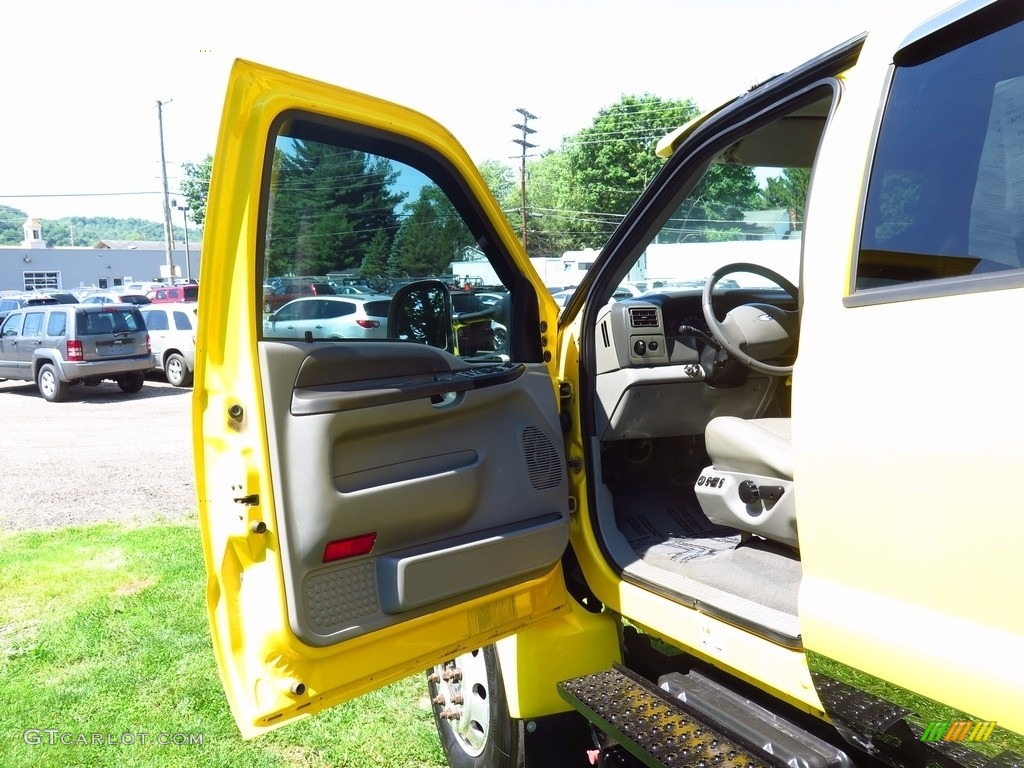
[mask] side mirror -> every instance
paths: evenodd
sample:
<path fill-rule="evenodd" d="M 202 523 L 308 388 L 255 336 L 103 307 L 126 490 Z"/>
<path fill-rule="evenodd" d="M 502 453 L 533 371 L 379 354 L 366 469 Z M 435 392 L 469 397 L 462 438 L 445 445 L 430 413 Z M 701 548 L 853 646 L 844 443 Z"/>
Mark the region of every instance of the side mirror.
<path fill-rule="evenodd" d="M 440 280 L 422 280 L 404 285 L 396 291 L 389 306 L 387 328 L 387 338 L 425 344 L 451 352 L 455 350 L 451 300 L 448 288 Z"/>

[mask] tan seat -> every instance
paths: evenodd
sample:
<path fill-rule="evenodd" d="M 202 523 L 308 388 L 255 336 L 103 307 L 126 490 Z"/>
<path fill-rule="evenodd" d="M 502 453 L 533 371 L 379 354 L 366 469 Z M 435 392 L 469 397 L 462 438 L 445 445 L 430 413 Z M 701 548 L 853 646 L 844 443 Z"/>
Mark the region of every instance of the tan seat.
<path fill-rule="evenodd" d="M 797 527 L 794 497 L 794 477 L 790 419 L 782 418 L 760 419 L 744 419 L 733 417 L 716 417 L 709 422 L 705 430 L 706 448 L 712 464 L 703 470 L 695 485 L 695 492 L 703 512 L 713 522 L 798 548 Z"/>
<path fill-rule="evenodd" d="M 716 469 L 781 478 L 792 481 L 793 477 L 793 466 L 791 436 L 791 420 L 786 418 L 744 419 L 733 417 L 718 417 L 711 420 L 705 431 L 707 451 Z"/>

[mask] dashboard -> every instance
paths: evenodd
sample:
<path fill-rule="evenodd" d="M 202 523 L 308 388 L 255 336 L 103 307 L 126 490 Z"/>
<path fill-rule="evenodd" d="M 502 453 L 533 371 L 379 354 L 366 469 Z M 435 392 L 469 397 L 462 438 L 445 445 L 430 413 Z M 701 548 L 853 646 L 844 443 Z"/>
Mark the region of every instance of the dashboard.
<path fill-rule="evenodd" d="M 701 308 L 702 291 L 698 288 L 646 295 L 613 303 L 601 308 L 596 327 L 597 413 L 598 436 L 606 441 L 702 434 L 708 421 L 721 414 L 753 419 L 765 412 L 777 387 L 778 379 L 750 372 L 728 387 L 708 385 L 700 357 L 705 345 L 695 334 L 679 332 L 684 325 L 706 334 L 710 333 Z M 780 289 L 732 289 L 715 293 L 714 306 L 720 320 L 734 307 L 751 303 L 769 303 L 785 309 L 796 309 L 796 302 Z"/>

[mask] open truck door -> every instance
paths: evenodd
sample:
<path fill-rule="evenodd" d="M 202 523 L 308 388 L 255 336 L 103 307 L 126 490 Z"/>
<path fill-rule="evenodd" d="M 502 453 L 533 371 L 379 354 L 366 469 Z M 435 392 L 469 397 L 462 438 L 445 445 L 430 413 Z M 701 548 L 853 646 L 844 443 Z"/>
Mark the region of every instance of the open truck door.
<path fill-rule="evenodd" d="M 207 603 L 219 668 L 237 724 L 247 737 L 329 707 L 504 636 L 569 607 L 559 562 L 568 542 L 569 503 L 553 361 L 556 309 L 468 156 L 442 127 L 408 109 L 240 60 L 231 73 L 212 177 L 204 251 L 193 421 L 200 520 L 208 579 Z M 459 355 L 459 321 L 440 332 L 429 323 L 451 323 L 451 302 L 444 285 L 385 321 L 391 296 L 379 288 L 383 314 L 366 314 L 366 338 L 272 337 L 264 333 L 264 290 L 293 276 L 364 270 L 393 253 L 426 271 L 440 253 L 446 264 L 467 250 L 490 261 L 509 292 L 500 319 L 510 335 L 497 349 L 478 339 Z M 297 297 L 313 320 L 330 321 L 330 296 Z"/>

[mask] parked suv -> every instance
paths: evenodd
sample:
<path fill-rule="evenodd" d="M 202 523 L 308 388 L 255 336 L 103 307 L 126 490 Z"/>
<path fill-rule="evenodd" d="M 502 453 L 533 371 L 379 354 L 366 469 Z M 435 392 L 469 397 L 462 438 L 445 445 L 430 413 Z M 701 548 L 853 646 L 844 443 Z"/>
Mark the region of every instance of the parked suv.
<path fill-rule="evenodd" d="M 196 284 L 181 284 L 183 285 L 163 286 L 152 289 L 146 292 L 146 297 L 153 303 L 180 302 L 193 302 L 198 300 L 198 294 L 199 286 Z"/>
<path fill-rule="evenodd" d="M 52 402 L 65 400 L 71 384 L 97 385 L 103 380 L 112 380 L 126 393 L 138 392 L 143 386 L 145 372 L 155 365 L 143 317 L 133 305 L 56 304 L 25 307 L 11 312 L 0 327 L 0 378 L 35 381 L 43 398 Z"/>
<path fill-rule="evenodd" d="M 304 338 L 306 332 L 312 333 L 312 338 L 382 338 L 386 336 L 387 315 L 391 297 L 387 295 L 369 295 L 357 296 L 311 296 L 295 299 L 268 316 L 264 322 L 264 336 L 282 338 Z"/>
<path fill-rule="evenodd" d="M 195 341 L 198 303 L 194 302 L 183 302 L 175 304 L 155 303 L 142 307 L 140 311 L 148 331 L 157 369 L 161 369 L 172 386 L 184 387 L 192 385 L 195 359 Z"/>

